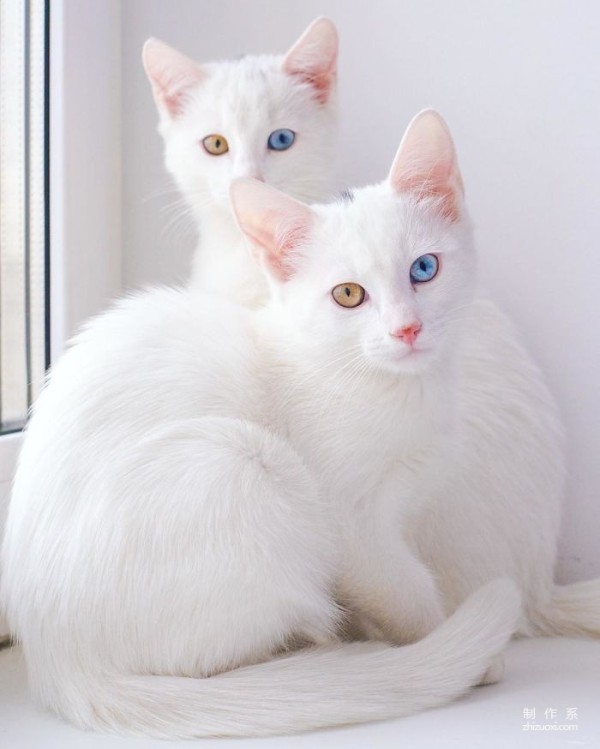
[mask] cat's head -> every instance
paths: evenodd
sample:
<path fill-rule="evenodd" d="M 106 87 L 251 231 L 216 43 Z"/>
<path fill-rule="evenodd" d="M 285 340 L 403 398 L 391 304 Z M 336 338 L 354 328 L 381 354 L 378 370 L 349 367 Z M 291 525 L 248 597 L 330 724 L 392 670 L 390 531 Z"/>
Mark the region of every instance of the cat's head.
<path fill-rule="evenodd" d="M 469 221 L 465 214 L 462 185 L 451 136 L 442 118 L 433 111 L 424 111 L 412 121 L 402 141 L 387 179 L 382 183 L 348 193 L 345 199 L 330 205 L 307 206 L 250 179 L 232 184 L 232 199 L 238 222 L 270 274 L 275 292 L 271 304 L 292 345 L 310 349 L 313 354 L 329 360 L 393 372 L 415 373 L 443 360 L 455 345 L 462 311 L 467 306 L 474 289 L 475 260 Z"/>
<path fill-rule="evenodd" d="M 333 143 L 335 127 L 335 93 L 338 40 L 335 25 L 325 17 L 312 23 L 284 56 L 246 56 L 238 60 L 199 64 L 157 40 L 149 39 L 144 46 L 143 60 L 160 116 L 159 129 L 164 139 L 166 166 L 193 209 L 215 204 L 230 210 L 228 189 L 233 178 L 249 177 L 259 179 L 301 200 L 321 200 L 329 191 L 333 160 Z"/>

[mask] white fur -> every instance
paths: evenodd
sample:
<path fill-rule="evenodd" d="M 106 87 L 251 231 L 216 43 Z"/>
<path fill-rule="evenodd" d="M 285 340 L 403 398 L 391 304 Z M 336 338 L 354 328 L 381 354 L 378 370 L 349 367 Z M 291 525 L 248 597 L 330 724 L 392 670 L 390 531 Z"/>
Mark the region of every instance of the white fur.
<path fill-rule="evenodd" d="M 295 275 L 281 289 L 264 318 L 283 335 L 278 346 L 285 349 L 293 388 L 281 394 L 279 418 L 289 422 L 288 438 L 323 482 L 326 496 L 341 496 L 345 506 L 352 505 L 356 526 L 344 543 L 344 556 L 357 564 L 342 592 L 357 608 L 355 571 L 364 576 L 364 591 L 372 596 L 374 575 L 382 575 L 376 590 L 389 602 L 393 590 L 403 590 L 394 622 L 406 633 L 415 624 L 407 621 L 407 600 L 418 600 L 421 611 L 425 588 L 442 591 L 445 609 L 452 610 L 486 580 L 507 575 L 518 582 L 525 596 L 527 611 L 521 630 L 534 630 L 539 612 L 550 604 L 564 472 L 560 427 L 554 405 L 541 377 L 505 317 L 491 303 L 474 298 L 474 257 L 468 222 L 449 226 L 437 217 L 435 207 L 396 195 L 386 185 L 362 190 L 351 204 L 314 209 L 319 249 L 309 243 L 300 248 Z M 433 248 L 441 258 L 442 269 L 437 279 L 414 290 L 408 281 L 409 266 L 416 257 Z M 335 306 L 328 291 L 343 279 L 357 281 L 369 291 L 370 302 L 352 311 Z M 414 353 L 387 332 L 416 316 L 424 325 Z M 415 558 L 422 560 L 406 578 L 405 547 L 392 543 L 398 532 L 391 513 L 401 511 L 404 531 Z M 376 516 L 365 499 L 381 489 L 386 470 L 389 479 Z M 368 528 L 370 548 L 362 543 L 363 559 L 356 541 Z M 376 622 L 382 635 L 395 637 L 381 622 Z M 370 560 L 376 558 L 379 570 L 370 569 Z"/>
<path fill-rule="evenodd" d="M 285 56 L 245 56 L 237 60 L 198 65 L 157 40 L 148 40 L 144 50 L 144 62 L 154 89 L 160 117 L 160 131 L 164 139 L 166 167 L 185 199 L 198 225 L 200 239 L 193 260 L 191 284 L 195 287 L 209 288 L 251 305 L 262 302 L 266 289 L 263 277 L 251 257 L 233 218 L 228 193 L 231 180 L 238 177 L 256 177 L 306 202 L 324 199 L 330 192 L 335 149 L 334 138 L 336 128 L 335 73 L 337 34 L 331 20 L 316 19 Z M 296 132 L 296 141 L 287 151 L 274 151 L 267 148 L 268 135 L 278 128 L 287 128 Z M 222 134 L 229 142 L 229 152 L 219 156 L 207 154 L 200 141 L 209 134 Z M 180 94 L 176 111 L 165 105 L 163 90 L 168 83 L 170 94 Z M 309 80 L 319 73 L 325 77 L 326 97 Z"/>
<path fill-rule="evenodd" d="M 279 281 L 266 320 L 273 320 L 297 383 L 279 406 L 290 422 L 289 438 L 325 483 L 332 467 L 329 492 L 364 508 L 363 492 L 393 464 L 393 509 L 402 511 L 404 536 L 415 558 L 434 574 L 429 587 L 441 593 L 445 610 L 450 611 L 486 581 L 503 575 L 517 581 L 524 596 L 525 610 L 520 633 L 600 636 L 600 580 L 560 588 L 553 581 L 565 472 L 562 430 L 556 407 L 540 373 L 505 316 L 477 293 L 475 256 L 453 144 L 444 122 L 433 112 L 423 112 L 410 124 L 385 184 L 359 191 L 352 202 L 311 211 L 258 185 L 236 185 L 233 195 L 240 223 Z M 401 588 L 390 570 L 403 568 L 404 547 L 392 550 L 389 522 L 378 533 L 371 529 L 372 551 L 389 554 L 382 595 Z M 359 282 L 368 292 L 368 302 L 355 309 L 342 309 L 332 301 L 330 288 L 343 281 Z M 411 262 L 426 252 L 439 256 L 442 271 L 428 284 L 412 285 L 408 277 Z M 414 349 L 389 333 L 417 319 L 423 326 Z M 393 637 L 384 625 L 362 621 L 358 625 L 368 634 L 378 633 Z M 368 551 L 360 564 L 368 588 L 374 586 Z M 328 393 L 314 419 L 315 388 Z M 347 594 L 353 604 L 358 582 L 351 574 Z M 285 239 L 285 229 L 291 215 L 296 242 Z M 355 556 L 356 539 L 350 535 L 346 548 L 349 559 Z M 424 594 L 425 582 L 413 572 L 410 579 Z M 401 600 L 405 612 L 411 593 L 407 588 Z M 372 516 L 357 522 L 361 530 L 369 527 Z M 353 435 L 352 442 L 332 438 L 338 435 Z M 323 442 L 330 429 L 330 443 Z"/>
<path fill-rule="evenodd" d="M 333 598 L 340 581 L 348 581 L 350 557 L 344 543 L 372 513 L 342 504 L 343 494 L 330 498 L 273 419 L 273 395 L 297 384 L 280 378 L 280 366 L 256 351 L 264 322 L 215 297 L 174 290 L 157 290 L 129 299 L 91 323 L 55 368 L 29 424 L 12 497 L 3 556 L 3 598 L 12 631 L 22 642 L 34 693 L 40 702 L 82 726 L 164 736 L 240 735 L 275 733 L 398 715 L 445 702 L 477 682 L 515 628 L 520 599 L 510 583 L 494 583 L 427 639 L 397 652 L 379 645 L 332 646 L 341 617 Z M 375 574 L 371 590 L 356 589 L 357 610 L 388 626 L 391 639 L 409 641 L 433 629 L 442 615 L 415 586 L 414 574 L 426 575 L 406 551 L 401 558 L 415 568 L 403 582 L 401 569 L 393 570 L 402 584 L 398 590 L 380 591 Z M 253 669 L 197 682 L 172 677 L 203 677 L 266 660 L 296 641 L 315 642 L 322 647 Z M 376 541 L 364 527 L 355 558 L 360 565 Z M 402 626 L 406 590 L 406 632 Z"/>
<path fill-rule="evenodd" d="M 3 553 L 3 599 L 13 633 L 22 641 L 34 692 L 41 702 L 81 725 L 168 736 L 237 735 L 279 732 L 398 715 L 447 701 L 480 679 L 515 627 L 520 603 L 513 584 L 496 581 L 432 634 L 445 616 L 432 574 L 400 538 L 418 485 L 397 456 L 426 434 L 435 409 L 424 411 L 424 426 L 408 435 L 395 427 L 412 405 L 400 398 L 408 383 L 404 375 L 369 367 L 369 377 L 344 390 L 344 356 L 357 349 L 349 334 L 370 333 L 375 321 L 349 323 L 329 298 L 330 278 L 358 260 L 373 271 L 383 292 L 390 289 L 389 270 L 398 262 L 397 232 L 412 207 L 384 186 L 365 191 L 359 205 L 315 209 L 308 236 L 291 231 L 305 253 L 290 257 L 298 267 L 267 309 L 253 313 L 218 297 L 190 291 L 157 290 L 126 300 L 90 324 L 55 369 L 30 422 L 16 477 Z M 339 602 L 367 632 L 396 643 L 423 641 L 401 650 L 375 644 L 331 646 L 342 623 Z M 321 648 L 243 672 L 229 670 L 262 662 L 297 642 L 317 643 Z M 265 221 L 291 227 L 289 212 L 282 216 L 267 203 Z M 437 221 L 445 249 L 455 244 Z M 296 209 L 295 221 L 310 210 L 286 198 Z M 258 235 L 284 240 L 279 230 Z M 348 409 L 347 399 L 355 390 L 356 405 Z M 179 680 L 183 677 L 212 677 L 209 681 Z"/>
<path fill-rule="evenodd" d="M 276 733 L 399 715 L 446 702 L 479 680 L 495 680 L 498 666 L 483 674 L 515 628 L 520 606 L 512 583 L 493 582 L 444 619 L 473 590 L 496 576 L 513 578 L 527 603 L 520 630 L 598 634 L 596 582 L 556 597 L 552 581 L 563 466 L 559 423 L 545 384 L 503 316 L 489 303 L 474 299 L 474 252 L 469 224 L 461 207 L 455 164 L 423 161 L 426 173 L 438 175 L 426 188 L 397 193 L 398 172 L 414 156 L 410 138 L 401 150 L 388 182 L 356 192 L 354 200 L 311 209 L 260 183 L 238 182 L 233 194 L 238 219 L 268 267 L 274 292 L 267 308 L 255 312 L 198 291 L 155 290 L 124 301 L 89 325 L 55 369 L 30 422 L 15 482 L 3 552 L 3 599 L 13 633 L 22 641 L 33 688 L 41 702 L 82 726 L 165 736 L 246 735 Z M 415 288 L 408 279 L 410 264 L 425 251 L 439 254 L 442 270 L 432 282 Z M 368 290 L 366 304 L 351 310 L 336 306 L 330 289 L 352 280 Z M 330 645 L 343 625 L 399 645 L 423 639 L 399 649 L 379 644 Z M 417 316 L 423 327 L 414 349 L 389 333 Z M 316 643 L 319 647 L 256 666 L 297 642 Z"/>

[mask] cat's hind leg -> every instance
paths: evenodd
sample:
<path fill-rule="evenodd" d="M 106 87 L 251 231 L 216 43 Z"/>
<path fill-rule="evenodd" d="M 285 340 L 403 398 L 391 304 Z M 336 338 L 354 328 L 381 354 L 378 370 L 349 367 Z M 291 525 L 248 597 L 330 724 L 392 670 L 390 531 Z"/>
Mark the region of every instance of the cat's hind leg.
<path fill-rule="evenodd" d="M 351 612 L 350 626 L 370 639 L 383 639 L 395 644 L 403 645 L 419 640 L 435 629 L 445 618 L 441 597 L 431 571 L 408 547 L 399 533 L 400 523 L 395 507 L 396 499 L 395 494 L 387 495 L 383 486 L 382 492 L 356 511 L 346 527 L 344 564 L 338 593 L 342 602 L 348 606 Z"/>
<path fill-rule="evenodd" d="M 120 631 L 127 629 L 134 634 L 145 661 L 134 666 L 153 672 L 204 675 L 263 660 L 284 646 L 289 638 L 306 637 L 320 643 L 334 638 L 338 612 L 331 596 L 337 545 L 332 537 L 331 526 L 313 478 L 295 452 L 285 441 L 254 423 L 221 417 L 208 417 L 181 421 L 147 437 L 136 449 L 117 481 L 119 491 L 129 494 L 130 532 L 126 541 L 128 574 L 120 579 L 122 601 L 120 611 L 115 613 Z M 117 559 L 122 549 L 116 548 L 108 555 L 114 565 L 125 565 Z"/>
<path fill-rule="evenodd" d="M 505 667 L 505 663 L 502 654 L 497 654 L 492 660 L 487 670 L 478 685 L 479 686 L 486 686 L 495 684 L 501 681 L 504 675 Z"/>
<path fill-rule="evenodd" d="M 540 594 L 536 603 L 528 603 L 528 615 L 525 623 L 520 632 L 531 637 L 536 635 L 600 638 L 600 577 L 567 585 L 552 585 L 542 600 Z"/>

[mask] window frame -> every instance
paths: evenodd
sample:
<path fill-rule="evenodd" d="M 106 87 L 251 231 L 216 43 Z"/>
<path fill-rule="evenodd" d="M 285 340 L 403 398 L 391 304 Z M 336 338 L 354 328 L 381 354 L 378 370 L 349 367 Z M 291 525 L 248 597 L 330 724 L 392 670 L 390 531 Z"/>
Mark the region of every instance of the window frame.
<path fill-rule="evenodd" d="M 49 68 L 47 161 L 49 194 L 46 199 L 49 243 L 47 254 L 47 271 L 49 282 L 49 321 L 48 328 L 50 364 L 63 352 L 69 338 L 83 320 L 101 310 L 121 286 L 121 5 L 119 0 L 51 0 L 47 0 L 49 16 L 48 51 Z M 10 487 L 22 438 L 20 431 L 0 435 L 0 539 L 2 535 Z"/>

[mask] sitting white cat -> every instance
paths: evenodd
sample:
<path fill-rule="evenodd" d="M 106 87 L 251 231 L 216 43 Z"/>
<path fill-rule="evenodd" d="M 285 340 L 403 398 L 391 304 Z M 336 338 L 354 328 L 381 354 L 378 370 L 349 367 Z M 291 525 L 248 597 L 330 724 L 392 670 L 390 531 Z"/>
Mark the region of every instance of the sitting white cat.
<path fill-rule="evenodd" d="M 562 430 L 556 406 L 540 373 L 508 320 L 493 304 L 478 297 L 475 253 L 454 146 L 444 121 L 434 112 L 424 112 L 410 124 L 385 184 L 353 192 L 338 206 L 305 208 L 256 185 L 234 187 L 240 225 L 255 246 L 270 262 L 274 298 L 266 315 L 284 383 L 292 381 L 293 387 L 272 389 L 276 423 L 287 423 L 286 437 L 318 477 L 325 495 L 353 508 L 342 552 L 350 562 L 348 576 L 338 579 L 338 595 L 356 614 L 356 622 L 365 634 L 398 642 L 421 633 L 417 610 L 429 621 L 455 609 L 469 594 L 491 579 L 506 575 L 518 583 L 526 606 L 519 633 L 600 637 L 600 581 L 596 579 L 562 587 L 553 583 L 565 472 Z M 402 543 L 394 514 L 401 515 Z M 373 617 L 377 607 L 386 615 Z M 415 612 L 406 604 L 416 600 Z"/>
<path fill-rule="evenodd" d="M 336 70 L 338 41 L 335 27 L 329 19 L 319 18 L 314 21 L 284 56 L 266 55 L 247 55 L 237 60 L 200 64 L 153 38 L 144 45 L 143 59 L 160 117 L 159 129 L 164 141 L 165 164 L 186 201 L 198 227 L 199 241 L 193 259 L 191 285 L 216 290 L 246 304 L 255 305 L 264 301 L 265 282 L 257 264 L 252 259 L 235 222 L 229 199 L 229 187 L 233 178 L 253 177 L 264 181 L 305 202 L 323 200 L 329 196 L 334 162 L 336 126 Z"/>
<path fill-rule="evenodd" d="M 444 622 L 444 605 L 431 572 L 402 540 L 403 528 L 436 491 L 454 491 L 456 476 L 489 455 L 481 471 L 494 469 L 495 435 L 481 429 L 477 454 L 470 458 L 455 436 L 478 426 L 478 419 L 463 418 L 456 402 L 461 337 L 470 324 L 456 311 L 471 299 L 473 253 L 448 134 L 436 115 L 426 113 L 412 125 L 387 182 L 355 193 L 352 200 L 311 208 L 257 181 L 236 182 L 232 194 L 240 225 L 264 261 L 274 291 L 269 305 L 258 312 L 196 290 L 157 289 L 131 297 L 89 323 L 53 370 L 28 427 L 12 494 L 3 553 L 2 598 L 13 634 L 22 643 L 32 688 L 39 701 L 80 726 L 170 737 L 279 733 L 402 715 L 449 701 L 479 681 L 518 625 L 521 607 L 514 582 L 493 581 Z M 402 647 L 379 643 L 335 643 L 343 618 L 340 602 L 366 630 L 393 643 L 419 642 Z M 497 571 L 514 576 L 529 596 L 528 577 L 510 560 Z M 522 388 L 538 376 L 526 359 L 506 366 L 523 372 Z M 271 660 L 297 639 L 316 643 L 316 647 Z M 506 418 L 514 418 L 510 398 L 521 399 L 511 380 L 504 396 Z M 478 408 L 486 410 L 487 378 L 483 378 Z M 507 471 L 507 491 L 520 481 Z M 522 548 L 521 567 L 529 565 L 528 548 Z"/>

